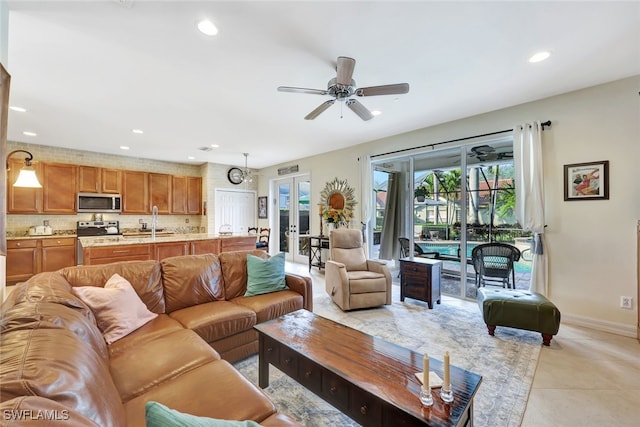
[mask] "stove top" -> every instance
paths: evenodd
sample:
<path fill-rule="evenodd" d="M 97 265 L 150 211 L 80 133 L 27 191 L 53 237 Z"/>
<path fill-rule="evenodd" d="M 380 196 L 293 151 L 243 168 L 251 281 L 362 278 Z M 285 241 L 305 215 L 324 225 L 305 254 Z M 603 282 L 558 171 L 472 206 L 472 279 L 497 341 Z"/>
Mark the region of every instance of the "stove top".
<path fill-rule="evenodd" d="M 77 221 L 77 237 L 94 236 L 100 236 L 121 235 L 119 228 L 119 221 Z"/>

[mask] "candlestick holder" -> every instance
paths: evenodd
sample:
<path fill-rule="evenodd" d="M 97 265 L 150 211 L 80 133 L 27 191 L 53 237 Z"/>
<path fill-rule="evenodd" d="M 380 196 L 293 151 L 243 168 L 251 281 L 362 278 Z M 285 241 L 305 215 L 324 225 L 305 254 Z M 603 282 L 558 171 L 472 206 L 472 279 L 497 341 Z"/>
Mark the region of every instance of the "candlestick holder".
<path fill-rule="evenodd" d="M 420 397 L 420 401 L 423 406 L 429 407 L 433 405 L 433 398 L 430 387 L 429 386 L 426 390 L 424 387 L 421 387 Z"/>
<path fill-rule="evenodd" d="M 323 216 L 324 215 L 320 214 L 320 232 L 319 237 L 324 237 L 323 230 Z"/>
<path fill-rule="evenodd" d="M 440 394 L 441 397 L 444 402 L 449 403 L 453 402 L 454 399 L 451 387 L 451 386 L 450 382 L 449 384 L 443 384 Z"/>

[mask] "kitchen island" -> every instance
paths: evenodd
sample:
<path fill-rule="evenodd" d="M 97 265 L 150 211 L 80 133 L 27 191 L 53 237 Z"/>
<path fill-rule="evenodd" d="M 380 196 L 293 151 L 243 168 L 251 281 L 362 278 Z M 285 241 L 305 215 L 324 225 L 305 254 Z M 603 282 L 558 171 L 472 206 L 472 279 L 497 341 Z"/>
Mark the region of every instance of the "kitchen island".
<path fill-rule="evenodd" d="M 84 265 L 94 265 L 120 261 L 139 260 L 161 260 L 168 257 L 193 254 L 216 253 L 241 250 L 251 250 L 256 248 L 256 236 L 245 234 L 222 235 L 218 234 L 194 233 L 192 234 L 159 234 L 154 238 L 149 234 L 122 235 L 114 236 L 86 237 L 78 239 L 82 248 Z"/>

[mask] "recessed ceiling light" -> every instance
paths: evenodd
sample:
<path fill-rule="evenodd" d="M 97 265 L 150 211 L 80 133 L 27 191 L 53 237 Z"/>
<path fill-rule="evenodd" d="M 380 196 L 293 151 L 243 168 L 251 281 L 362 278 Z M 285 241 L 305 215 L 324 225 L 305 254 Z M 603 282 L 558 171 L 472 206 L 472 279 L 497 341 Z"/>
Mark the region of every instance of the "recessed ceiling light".
<path fill-rule="evenodd" d="M 27 136 L 37 136 L 37 133 L 29 131 L 24 131 L 23 134 Z"/>
<path fill-rule="evenodd" d="M 540 62 L 545 60 L 550 57 L 550 52 L 546 51 L 542 51 L 533 55 L 529 60 L 529 62 L 534 63 Z"/>
<path fill-rule="evenodd" d="M 377 110 L 373 110 L 372 112 L 371 110 L 371 114 L 374 116 L 378 116 L 381 115 L 381 111 Z"/>
<path fill-rule="evenodd" d="M 133 129 L 132 132 L 136 134 L 143 134 L 143 131 L 139 129 Z"/>
<path fill-rule="evenodd" d="M 218 31 L 217 27 L 210 21 L 206 19 L 199 21 L 197 25 L 198 28 L 203 34 L 211 36 L 215 35 L 219 32 Z"/>
<path fill-rule="evenodd" d="M 131 148 L 128 146 L 120 146 L 119 148 L 123 150 L 128 150 Z"/>
<path fill-rule="evenodd" d="M 219 145 L 217 144 L 211 144 L 211 147 L 215 148 L 219 148 Z"/>
<path fill-rule="evenodd" d="M 28 111 L 24 108 L 16 106 L 11 106 L 8 108 L 14 111 L 21 112 L 25 112 Z"/>
<path fill-rule="evenodd" d="M 190 160 L 195 160 L 195 157 L 193 156 L 188 156 L 187 159 Z"/>

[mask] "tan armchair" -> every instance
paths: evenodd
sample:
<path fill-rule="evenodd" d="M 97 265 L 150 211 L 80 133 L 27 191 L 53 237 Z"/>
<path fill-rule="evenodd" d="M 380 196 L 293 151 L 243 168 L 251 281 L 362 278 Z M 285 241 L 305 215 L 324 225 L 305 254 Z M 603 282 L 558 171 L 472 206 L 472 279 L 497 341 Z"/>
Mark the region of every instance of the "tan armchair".
<path fill-rule="evenodd" d="M 383 262 L 372 260 L 367 260 L 363 246 L 362 234 L 360 230 L 352 229 L 339 229 L 330 231 L 329 236 L 330 258 L 325 265 L 325 278 L 326 290 L 336 304 L 343 310 L 348 310 L 374 307 L 391 304 L 391 276 L 388 268 Z"/>

